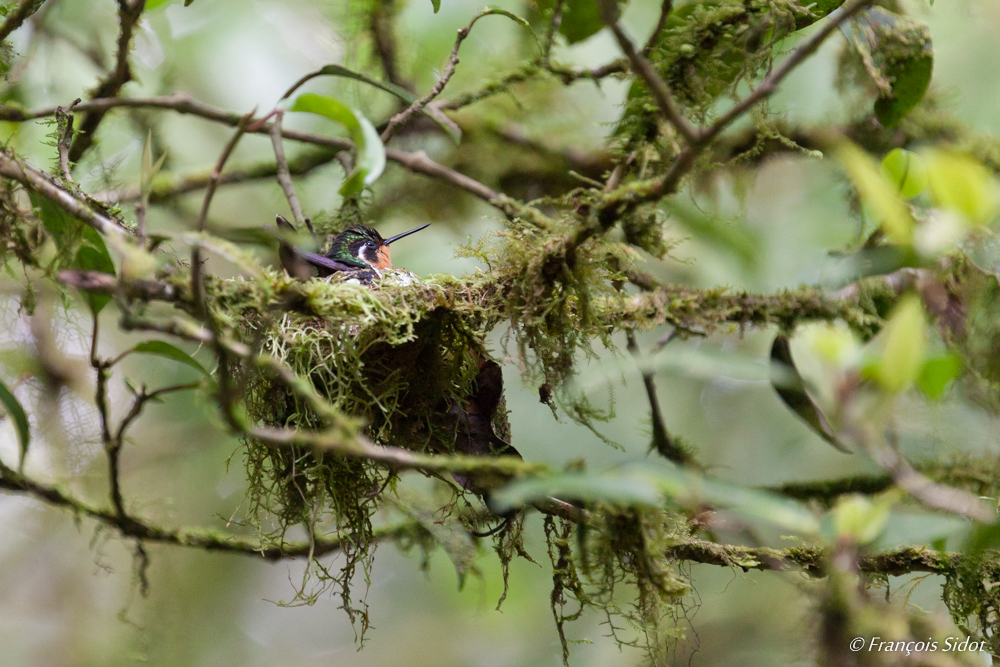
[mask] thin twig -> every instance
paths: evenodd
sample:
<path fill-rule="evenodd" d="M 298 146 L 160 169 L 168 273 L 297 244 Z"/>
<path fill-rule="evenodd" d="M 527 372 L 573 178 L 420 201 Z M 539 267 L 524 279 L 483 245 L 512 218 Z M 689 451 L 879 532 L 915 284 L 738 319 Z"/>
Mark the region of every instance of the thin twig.
<path fill-rule="evenodd" d="M 56 116 L 61 131 L 57 143 L 57 150 L 59 158 L 60 170 L 64 181 L 70 183 L 74 182 L 70 172 L 69 149 L 74 136 L 74 116 L 70 113 L 75 105 L 79 103 L 82 99 L 78 98 L 65 110 L 61 107 L 57 107 Z"/>
<path fill-rule="evenodd" d="M 234 133 L 220 155 L 210 177 L 196 225 L 196 229 L 199 233 L 204 232 L 208 214 L 214 194 L 217 188 L 220 177 L 225 165 L 244 132 L 248 124 L 256 112 L 256 109 L 241 118 Z M 203 312 L 204 308 L 203 282 L 201 267 L 201 248 L 199 243 L 195 243 L 192 249 L 191 263 L 192 281 L 191 286 L 196 312 Z"/>
<path fill-rule="evenodd" d="M 778 86 L 793 70 L 818 49 L 821 44 L 847 20 L 873 2 L 875 0 L 849 0 L 828 15 L 824 26 L 801 44 L 748 95 L 736 104 L 701 133 L 700 142 L 705 145 L 712 140 L 728 126 L 754 106 L 770 96 L 776 91 Z"/>
<path fill-rule="evenodd" d="M 655 46 L 658 39 L 666 24 L 673 7 L 673 0 L 662 0 L 661 9 L 657 23 L 654 28 L 641 52 L 643 56 L 647 57 Z"/>
<path fill-rule="evenodd" d="M 459 50 L 462 43 L 468 36 L 472 28 L 479 19 L 492 14 L 493 10 L 483 10 L 474 16 L 468 25 L 458 30 L 456 40 L 446 65 L 439 79 L 428 93 L 414 102 L 405 109 L 391 118 L 381 135 L 382 142 L 385 143 L 414 116 L 441 93 L 453 75 L 459 62 Z"/>
<path fill-rule="evenodd" d="M 650 412 L 652 427 L 652 440 L 650 449 L 657 451 L 663 457 L 681 466 L 685 466 L 694 463 L 690 453 L 676 444 L 665 427 L 665 423 L 659 405 L 653 372 L 649 370 L 642 370 L 641 374 L 650 406 Z M 626 330 L 627 348 L 634 358 L 639 359 L 642 355 L 632 330 Z"/>
<path fill-rule="evenodd" d="M 667 120 L 690 145 L 699 141 L 699 131 L 683 115 L 676 103 L 665 81 L 657 74 L 652 65 L 643 55 L 637 52 L 633 44 L 619 24 L 617 18 L 617 5 L 615 0 L 600 0 L 602 17 L 613 33 L 619 46 L 630 62 L 633 70 L 646 84 Z"/>
<path fill-rule="evenodd" d="M 798 46 L 781 64 L 768 75 L 754 91 L 735 105 L 712 124 L 698 133 L 695 142 L 685 145 L 669 169 L 662 175 L 648 181 L 629 184 L 628 188 L 621 188 L 608 194 L 598 216 L 602 223 L 602 228 L 607 228 L 618 218 L 642 203 L 655 200 L 675 192 L 681 180 L 688 172 L 701 152 L 727 127 L 754 106 L 774 93 L 781 82 L 825 41 L 844 21 L 871 4 L 874 0 L 850 0 L 829 14 L 823 27 Z M 581 231 L 573 241 L 582 242 L 601 229 L 591 227 Z"/>
<path fill-rule="evenodd" d="M 272 562 L 304 556 L 308 553 L 310 545 L 306 542 L 283 542 L 279 545 L 271 545 L 237 535 L 224 536 L 214 529 L 175 529 L 164 527 L 130 515 L 120 516 L 115 512 L 96 507 L 56 487 L 42 484 L 16 472 L 0 462 L 0 489 L 28 494 L 51 505 L 72 510 L 75 514 L 89 517 L 114 528 L 124 537 L 140 540 L 219 552 L 256 556 Z M 421 532 L 420 524 L 408 522 L 373 528 L 372 540 L 376 542 Z M 316 558 L 339 550 L 342 545 L 340 538 L 316 538 L 313 545 Z"/>
<path fill-rule="evenodd" d="M 551 51 L 554 45 L 555 39 L 558 33 L 562 23 L 565 0 L 557 0 L 552 12 L 552 16 L 548 26 L 543 48 L 542 63 L 547 68 L 550 62 Z"/>
<path fill-rule="evenodd" d="M 277 180 L 289 204 L 296 226 L 302 226 L 305 222 L 305 218 L 291 178 L 290 169 L 284 153 L 281 132 L 281 127 L 283 116 L 283 111 L 277 111 L 270 128 L 270 134 L 275 155 Z"/>

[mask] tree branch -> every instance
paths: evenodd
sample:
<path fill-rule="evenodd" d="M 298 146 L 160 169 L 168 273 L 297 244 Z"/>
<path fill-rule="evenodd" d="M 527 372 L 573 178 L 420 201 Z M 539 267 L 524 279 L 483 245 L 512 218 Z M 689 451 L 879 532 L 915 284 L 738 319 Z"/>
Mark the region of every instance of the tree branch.
<path fill-rule="evenodd" d="M 276 172 L 277 180 L 289 204 L 296 226 L 301 227 L 306 221 L 291 178 L 290 168 L 284 152 L 281 133 L 281 125 L 283 117 L 283 112 L 279 110 L 275 114 L 270 130 L 271 139 L 276 161 Z"/>
<path fill-rule="evenodd" d="M 426 95 L 416 100 L 404 110 L 390 119 L 381 136 L 382 141 L 385 145 L 398 130 L 404 127 L 414 115 L 418 113 L 441 93 L 453 75 L 459 62 L 459 50 L 462 43 L 466 38 L 477 21 L 485 16 L 491 15 L 495 11 L 488 9 L 477 13 L 467 26 L 457 31 L 457 38 L 445 67 L 439 79 Z"/>
<path fill-rule="evenodd" d="M 46 0 L 21 0 L 17 8 L 14 12 L 7 16 L 0 28 L 0 41 L 5 40 L 11 33 L 22 25 L 27 19 L 41 8 Z"/>
<path fill-rule="evenodd" d="M 119 33 L 115 66 L 104 78 L 90 96 L 92 98 L 114 98 L 125 84 L 132 80 L 132 72 L 128 58 L 133 31 L 140 18 L 145 6 L 145 0 L 136 0 L 131 4 L 126 0 L 118 0 L 120 29 Z M 95 109 L 85 114 L 81 122 L 80 129 L 69 150 L 68 158 L 71 163 L 78 162 L 83 155 L 93 144 L 95 133 L 105 114 L 104 109 Z"/>
<path fill-rule="evenodd" d="M 685 118 L 674 100 L 667 84 L 656 72 L 650 62 L 641 54 L 637 52 L 634 46 L 617 21 L 617 7 L 616 0 L 600 0 L 602 17 L 613 33 L 619 46 L 630 62 L 633 70 L 646 84 L 667 120 L 689 144 L 697 142 L 699 138 L 699 131 Z M 661 15 L 669 14 L 671 2 L 668 0 Z"/>
<path fill-rule="evenodd" d="M 539 212 L 467 176 L 433 161 L 422 151 L 408 152 L 386 147 L 386 158 L 403 166 L 414 173 L 419 173 L 453 185 L 493 205 L 507 215 L 524 215 L 535 220 L 545 220 Z M 189 114 L 234 127 L 238 126 L 242 117 L 237 114 L 216 109 L 196 101 L 181 92 L 167 96 L 146 98 L 118 98 L 98 99 L 82 102 L 75 107 L 76 111 L 105 110 L 116 107 L 169 109 L 182 114 Z M 352 150 L 353 144 L 349 140 L 336 137 L 328 137 L 290 130 L 281 130 L 284 138 L 337 150 Z M 57 107 L 26 111 L 10 106 L 0 106 L 0 120 L 20 122 L 55 114 Z M 270 123 L 248 128 L 249 133 L 270 134 Z M 0 160 L 0 174 L 3 167 Z"/>
<path fill-rule="evenodd" d="M 94 210 L 77 195 L 70 192 L 55 183 L 49 175 L 27 163 L 21 161 L 5 150 L 0 150 L 0 175 L 16 180 L 29 189 L 50 200 L 71 215 L 87 224 L 103 234 L 114 239 L 123 239 L 131 232 L 118 221 Z"/>

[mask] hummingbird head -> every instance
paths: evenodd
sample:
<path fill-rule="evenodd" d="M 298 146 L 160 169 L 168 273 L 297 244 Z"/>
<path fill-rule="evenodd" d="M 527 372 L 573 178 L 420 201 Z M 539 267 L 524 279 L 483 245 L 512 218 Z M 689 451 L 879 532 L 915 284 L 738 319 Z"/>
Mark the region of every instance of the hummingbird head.
<path fill-rule="evenodd" d="M 362 225 L 352 226 L 339 234 L 334 240 L 326 257 L 362 268 L 372 268 L 380 270 L 392 268 L 390 251 L 388 246 L 395 241 L 426 228 L 429 223 L 384 240 L 375 228 Z"/>

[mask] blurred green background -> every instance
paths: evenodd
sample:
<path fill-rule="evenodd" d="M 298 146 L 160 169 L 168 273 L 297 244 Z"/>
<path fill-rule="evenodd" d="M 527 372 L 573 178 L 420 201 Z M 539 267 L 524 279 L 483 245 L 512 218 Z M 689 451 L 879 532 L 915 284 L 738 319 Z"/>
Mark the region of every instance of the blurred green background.
<path fill-rule="evenodd" d="M 161 665 L 555 665 L 561 653 L 549 606 L 550 577 L 538 516 L 528 519 L 528 549 L 543 566 L 516 560 L 502 612 L 494 609 L 502 588 L 497 557 L 485 548 L 477 562 L 481 572 L 458 591 L 454 568 L 442 552 L 435 553 L 425 575 L 418 555 L 380 546 L 366 597 L 374 627 L 362 652 L 337 598 L 327 595 L 310 607 L 284 608 L 275 603 L 292 597 L 303 563 L 268 564 L 248 558 L 150 544 L 150 596 L 139 597 L 132 570 L 131 546 L 93 524 L 25 497 L 1 495 L 0 505 L 0 666 L 144 664 Z M 269 110 L 292 81 L 324 64 L 336 63 L 377 73 L 362 28 L 364 3 L 311 0 L 197 0 L 187 8 L 179 0 L 148 13 L 137 36 L 133 61 L 138 80 L 124 89 L 130 97 L 181 91 L 230 111 Z M 671 259 L 650 269 L 665 279 L 699 286 L 724 285 L 763 291 L 837 281 L 838 268 L 827 252 L 850 243 L 858 232 L 844 182 L 830 161 L 784 155 L 751 175 L 721 176 L 693 199 L 752 245 L 753 262 L 676 224 L 669 233 L 679 242 Z M 763 364 L 773 332 L 738 332 L 674 344 L 679 354 L 696 347 L 746 355 L 761 362 L 761 378 L 703 372 L 694 365 L 657 376 L 667 426 L 693 444 L 714 475 L 752 485 L 831 477 L 875 470 L 865 459 L 835 452 L 786 411 L 766 381 Z M 124 453 L 124 489 L 131 509 L 164 525 L 219 527 L 239 512 L 245 484 L 238 442 L 226 434 L 204 398 L 183 393 L 149 409 Z M 808 582 L 802 575 L 758 573 L 695 565 L 691 570 L 697 594 L 688 600 L 677 664 L 802 665 L 814 663 Z M 624 448 L 618 452 L 564 417 L 559 423 L 519 377 L 516 359 L 507 358 L 505 376 L 514 444 L 526 459 L 558 466 L 584 457 L 592 470 L 647 458 L 648 408 L 638 373 L 628 361 L 598 349 L 598 359 L 584 364 L 579 382 L 599 406 L 613 400 L 617 417 L 598 428 Z M 1000 4 L 986 0 L 912 1 L 905 8 L 929 24 L 935 47 L 933 92 L 945 107 L 978 131 L 1000 132 Z M 42 29 L 31 23 L 14 34 L 13 46 L 26 61 L 10 74 L 5 96 L 30 108 L 71 102 L 92 87 L 106 65 L 83 54 L 95 44 L 109 52 L 118 26 L 111 0 L 50 0 Z M 498 214 L 485 204 L 391 165 L 373 190 L 369 208 L 384 236 L 430 221 L 432 228 L 394 247 L 394 262 L 419 274 L 474 272 L 475 261 L 453 257 L 457 246 L 501 228 Z M 564 86 L 543 78 L 459 113 L 462 123 L 515 131 L 556 151 L 594 152 L 604 147 L 628 87 L 618 80 Z M 88 192 L 137 184 L 143 137 L 153 124 L 158 152 L 168 151 L 167 170 L 178 173 L 211 166 L 232 131 L 190 116 L 117 110 L 102 124 L 100 146 L 76 173 Z M 19 393 L 32 414 L 37 435 L 27 471 L 41 479 L 58 480 L 96 503 L 104 498 L 106 474 L 92 399 L 66 392 L 53 404 L 30 386 Z M 436 15 L 429 0 L 411 0 L 398 16 L 397 33 L 404 73 L 423 92 L 433 84 L 460 28 L 482 7 L 477 0 L 443 0 Z M 995 420 L 963 404 L 912 402 L 903 427 L 906 453 L 929 457 L 939 447 L 997 451 Z M 835 63 L 844 40 L 837 34 L 786 82 L 769 109 L 796 123 L 842 122 L 858 111 L 834 90 Z M 460 66 L 444 97 L 475 88 L 532 56 L 533 42 L 517 24 L 489 16 L 464 41 Z M 257 228 L 289 210 L 273 180 L 221 187 L 212 209 L 212 228 Z M 398 140 L 496 185 L 519 158 L 476 147 L 456 149 L 438 134 L 425 134 Z M 574 665 L 637 664 L 643 655 L 608 640 L 605 619 L 592 614 L 569 626 Z M 340 167 L 334 163 L 295 180 L 307 214 L 319 218 L 339 206 Z M 356 81 L 321 79 L 306 89 L 336 96 L 378 120 L 392 111 L 391 98 Z M 44 142 L 52 127 L 38 123 L 0 124 L 0 136 L 36 165 L 52 166 L 56 152 Z M 193 372 L 166 360 L 128 361 L 125 376 L 153 387 L 194 379 Z M 188 229 L 198 215 L 200 191 L 150 212 L 151 231 Z M 618 56 L 613 40 L 605 32 L 555 53 L 560 62 L 593 66 Z M 0 343 L 15 352 L 30 339 L 15 298 L 5 297 L 0 312 Z M 630 0 L 623 23 L 638 42 L 652 29 L 660 2 Z M 55 335 L 67 355 L 82 356 L 87 348 L 89 321 L 82 313 Z M 239 145 L 230 166 L 266 161 L 273 154 L 267 137 L 250 136 Z M 137 339 L 116 332 L 116 314 L 109 307 L 102 315 L 102 353 L 110 356 Z M 910 601 L 942 616 L 938 581 L 930 578 Z M 925 527 L 896 526 L 884 540 L 903 542 L 932 540 Z M 13 462 L 17 445 L 12 426 L 0 423 L 0 457 Z M 339 130 L 326 121 L 289 117 L 286 126 L 333 134 Z M 112 384 L 120 412 L 128 396 L 120 373 Z M 521 1 L 495 4 L 520 14 L 528 11 Z M 657 330 L 639 340 L 647 348 L 664 332 Z M 494 354 L 502 358 L 501 331 L 493 339 Z M 215 261 L 210 270 L 233 273 L 231 266 Z M 274 262 L 271 250 L 255 248 L 264 261 Z"/>

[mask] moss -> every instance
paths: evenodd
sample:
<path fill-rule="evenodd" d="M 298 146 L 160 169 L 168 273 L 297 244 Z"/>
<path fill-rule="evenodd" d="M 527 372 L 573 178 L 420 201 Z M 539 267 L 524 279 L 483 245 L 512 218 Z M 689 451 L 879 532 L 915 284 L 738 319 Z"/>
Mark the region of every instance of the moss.
<path fill-rule="evenodd" d="M 610 634 L 620 644 L 644 649 L 653 664 L 660 664 L 685 634 L 679 620 L 686 615 L 685 598 L 690 592 L 689 575 L 667 555 L 671 546 L 689 536 L 689 530 L 683 518 L 658 508 L 603 506 L 592 507 L 589 520 L 576 525 L 547 516 L 545 524 L 549 555 L 553 570 L 552 610 L 562 644 L 564 662 L 568 662 L 569 642 L 565 633 L 565 624 L 579 618 L 585 609 L 592 608 L 604 614 Z M 628 604 L 622 604 L 622 598 L 631 600 Z"/>
<path fill-rule="evenodd" d="M 997 584 L 1000 579 L 1000 554 L 994 551 L 988 551 L 982 553 L 964 556 L 954 571 L 947 575 L 943 591 L 943 599 L 949 610 L 955 625 L 971 637 L 986 641 L 989 652 L 995 656 L 1000 654 L 1000 636 L 996 631 L 998 620 L 1000 616 L 1000 588 Z"/>

